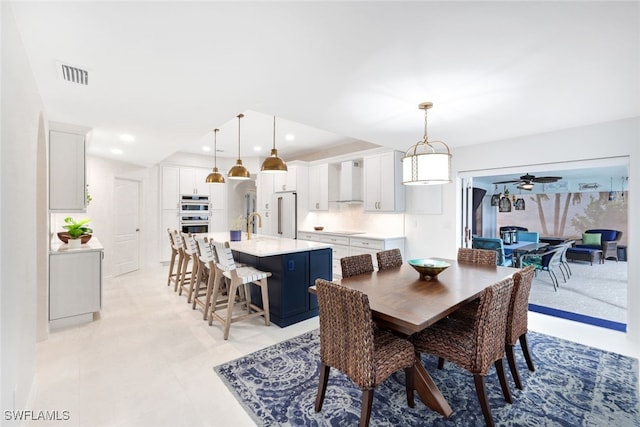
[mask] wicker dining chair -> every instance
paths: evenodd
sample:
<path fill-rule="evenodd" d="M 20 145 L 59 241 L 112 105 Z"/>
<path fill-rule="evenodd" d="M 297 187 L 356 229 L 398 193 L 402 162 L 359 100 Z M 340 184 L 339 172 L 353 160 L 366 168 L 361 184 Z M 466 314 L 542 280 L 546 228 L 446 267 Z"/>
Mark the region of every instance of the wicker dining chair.
<path fill-rule="evenodd" d="M 533 372 L 535 369 L 531 358 L 526 336 L 528 329 L 528 309 L 529 297 L 532 283 L 535 273 L 535 267 L 529 265 L 513 274 L 514 286 L 509 307 L 507 319 L 505 349 L 510 370 L 517 388 L 522 390 L 522 385 L 515 362 L 514 351 L 515 344 L 519 341 L 525 358 L 528 369 Z"/>
<path fill-rule="evenodd" d="M 471 248 L 462 248 L 462 247 L 458 249 L 457 256 L 457 261 L 459 262 L 470 263 L 474 263 L 475 255 L 474 257 L 474 252 L 475 250 Z"/>
<path fill-rule="evenodd" d="M 342 273 L 342 277 L 344 278 L 375 271 L 374 270 L 371 254 L 361 254 L 341 258 L 340 260 Z"/>
<path fill-rule="evenodd" d="M 484 378 L 494 363 L 504 397 L 507 402 L 511 403 L 512 399 L 506 379 L 503 362 L 503 358 L 505 354 L 505 342 L 507 319 L 514 279 L 510 277 L 500 281 L 485 289 L 482 293 L 475 317 L 458 317 L 450 316 L 443 319 L 426 329 L 414 335 L 412 340 L 417 353 L 429 353 L 439 357 L 439 363 L 445 359 L 455 363 L 473 374 L 476 391 L 485 421 L 488 426 L 494 426 L 493 419 L 486 392 Z"/>
<path fill-rule="evenodd" d="M 315 406 L 316 413 L 321 410 L 325 395 L 331 367 L 339 370 L 351 379 L 362 391 L 362 405 L 359 426 L 368 426 L 370 418 L 375 388 L 397 370 L 404 369 L 407 403 L 409 407 L 414 407 L 414 375 L 415 353 L 414 348 L 408 340 L 394 335 L 390 332 L 379 328 L 374 328 L 371 312 L 367 295 L 357 290 L 349 289 L 338 284 L 321 279 L 315 279 L 319 309 L 320 351 L 320 375 Z"/>
<path fill-rule="evenodd" d="M 403 263 L 402 255 L 400 249 L 395 248 L 377 252 L 376 254 L 378 265 L 378 270 L 383 270 L 400 267 Z"/>

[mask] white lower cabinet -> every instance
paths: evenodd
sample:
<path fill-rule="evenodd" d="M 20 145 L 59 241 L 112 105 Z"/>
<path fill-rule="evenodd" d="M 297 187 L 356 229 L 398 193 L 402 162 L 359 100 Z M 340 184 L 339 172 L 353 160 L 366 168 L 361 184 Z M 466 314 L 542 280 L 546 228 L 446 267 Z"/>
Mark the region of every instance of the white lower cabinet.
<path fill-rule="evenodd" d="M 332 244 L 333 254 L 333 274 L 334 278 L 341 278 L 341 266 L 340 259 L 349 256 L 364 254 L 371 254 L 374 269 L 378 269 L 376 253 L 380 251 L 388 249 L 399 248 L 404 257 L 404 237 L 384 238 L 358 237 L 319 232 L 312 232 L 302 231 L 298 233 L 298 240 L 306 240 Z"/>
<path fill-rule="evenodd" d="M 69 325 L 93 320 L 93 312 L 100 312 L 102 299 L 102 264 L 103 250 L 86 250 L 80 249 L 78 250 L 61 250 L 50 253 L 49 272 L 49 320 L 52 327 Z"/>

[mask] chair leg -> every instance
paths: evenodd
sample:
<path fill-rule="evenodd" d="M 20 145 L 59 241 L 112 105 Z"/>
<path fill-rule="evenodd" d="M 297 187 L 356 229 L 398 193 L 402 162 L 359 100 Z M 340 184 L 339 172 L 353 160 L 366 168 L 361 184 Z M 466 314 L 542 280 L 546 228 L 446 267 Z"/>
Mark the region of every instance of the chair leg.
<path fill-rule="evenodd" d="M 520 343 L 528 368 L 530 371 L 534 372 L 535 370 L 528 346 L 528 343 L 526 337 L 526 333 L 522 334 L 519 338 Z"/>
<path fill-rule="evenodd" d="M 507 356 L 508 363 L 516 388 L 521 389 L 523 388 L 518 371 L 516 366 L 514 354 L 514 346 L 509 344 L 505 345 L 505 352 Z"/>
<path fill-rule="evenodd" d="M 221 285 L 224 278 L 220 271 L 215 272 L 213 289 L 211 299 L 211 303 L 209 307 L 208 321 L 209 325 L 212 325 L 215 311 L 216 311 L 216 306 L 218 302 L 221 291 L 222 286 Z"/>
<path fill-rule="evenodd" d="M 500 358 L 494 363 L 499 379 L 505 400 L 505 401 L 512 404 L 512 397 L 506 379 L 503 362 L 503 358 Z"/>
<path fill-rule="evenodd" d="M 554 287 L 554 291 L 557 291 L 558 287 L 557 278 L 556 278 L 554 273 L 549 269 L 550 270 L 547 270 L 549 274 L 552 281 Z"/>
<path fill-rule="evenodd" d="M 363 389 L 362 402 L 362 406 L 359 427 L 367 427 L 369 424 L 375 388 Z"/>
<path fill-rule="evenodd" d="M 320 374 L 318 386 L 318 390 L 315 403 L 315 412 L 319 412 L 322 408 L 323 402 L 325 397 L 326 389 L 329 377 L 330 367 L 322 362 L 320 362 L 320 367 L 319 371 Z"/>
<path fill-rule="evenodd" d="M 440 357 L 438 359 L 438 363 L 437 368 L 439 369 L 443 369 L 444 364 L 445 360 L 444 358 Z"/>
<path fill-rule="evenodd" d="M 266 278 L 260 280 L 260 285 L 262 293 L 262 302 L 264 313 L 265 323 L 266 327 L 270 325 L 270 318 L 268 288 L 268 281 Z"/>
<path fill-rule="evenodd" d="M 405 375 L 405 385 L 407 397 L 407 403 L 410 408 L 414 408 L 415 404 L 414 399 L 414 387 L 415 365 L 404 369 Z"/>
<path fill-rule="evenodd" d="M 229 290 L 226 318 L 224 326 L 223 339 L 226 340 L 228 339 L 230 326 L 232 322 L 232 318 L 235 301 L 235 296 L 238 288 L 238 284 L 232 283 Z"/>
<path fill-rule="evenodd" d="M 484 380 L 484 376 L 478 374 L 474 374 L 474 380 L 476 391 L 482 411 L 485 421 L 485 422 L 488 427 L 492 427 L 495 425 L 492 416 L 485 388 Z"/>
<path fill-rule="evenodd" d="M 172 248 L 169 266 L 169 272 L 168 277 L 167 286 L 170 286 L 172 276 L 174 276 L 173 270 L 175 266 L 176 256 L 177 252 Z"/>

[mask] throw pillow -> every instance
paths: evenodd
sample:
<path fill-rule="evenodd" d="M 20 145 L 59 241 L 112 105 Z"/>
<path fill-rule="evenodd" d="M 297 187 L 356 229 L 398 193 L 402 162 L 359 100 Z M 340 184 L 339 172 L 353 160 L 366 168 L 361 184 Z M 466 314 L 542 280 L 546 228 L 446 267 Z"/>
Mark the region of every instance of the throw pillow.
<path fill-rule="evenodd" d="M 599 233 L 583 233 L 582 236 L 582 244 L 584 245 L 597 246 L 601 246 L 601 234 Z"/>

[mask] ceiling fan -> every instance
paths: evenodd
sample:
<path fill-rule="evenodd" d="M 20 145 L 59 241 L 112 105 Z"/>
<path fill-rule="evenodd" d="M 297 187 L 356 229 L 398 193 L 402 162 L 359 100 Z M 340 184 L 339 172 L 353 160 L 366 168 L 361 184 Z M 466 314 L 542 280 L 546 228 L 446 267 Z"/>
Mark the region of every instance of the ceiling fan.
<path fill-rule="evenodd" d="M 532 190 L 535 183 L 553 183 L 559 181 L 563 177 L 553 176 L 549 176 L 537 177 L 533 175 L 527 173 L 518 179 L 508 180 L 496 182 L 492 184 L 510 184 L 512 183 L 517 184 L 517 189 Z"/>

